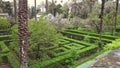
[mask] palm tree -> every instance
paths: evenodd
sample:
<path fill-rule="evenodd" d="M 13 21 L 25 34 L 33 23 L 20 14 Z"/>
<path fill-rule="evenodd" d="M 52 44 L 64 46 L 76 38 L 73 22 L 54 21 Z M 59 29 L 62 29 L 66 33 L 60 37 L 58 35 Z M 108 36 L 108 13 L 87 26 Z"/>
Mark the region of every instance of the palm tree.
<path fill-rule="evenodd" d="M 19 51 L 20 64 L 20 68 L 27 68 L 27 62 L 28 64 L 27 59 L 27 49 L 28 43 L 27 39 L 28 33 L 28 25 L 27 24 L 28 20 L 27 22 L 28 17 L 28 13 L 27 0 L 19 0 L 19 6 L 18 19 L 18 28 L 19 42 L 19 47 L 20 53 Z"/>
<path fill-rule="evenodd" d="M 102 37 L 102 32 L 103 20 L 104 10 L 105 0 L 102 0 L 101 8 L 100 21 L 100 29 L 99 27 L 100 32 L 98 33 L 100 33 L 99 37 L 100 47 L 101 45 L 102 39 L 101 41 Z"/>
<path fill-rule="evenodd" d="M 14 14 L 15 22 L 17 22 L 17 11 L 16 4 L 16 0 L 14 0 Z"/>
<path fill-rule="evenodd" d="M 35 20 L 37 20 L 37 16 L 36 15 L 37 15 L 36 6 L 36 0 L 34 0 L 35 11 L 34 9 L 35 12 Z"/>
<path fill-rule="evenodd" d="M 115 18 L 114 28 L 114 32 L 113 35 L 115 35 L 116 31 L 117 20 L 118 8 L 119 0 L 116 0 L 116 7 Z"/>

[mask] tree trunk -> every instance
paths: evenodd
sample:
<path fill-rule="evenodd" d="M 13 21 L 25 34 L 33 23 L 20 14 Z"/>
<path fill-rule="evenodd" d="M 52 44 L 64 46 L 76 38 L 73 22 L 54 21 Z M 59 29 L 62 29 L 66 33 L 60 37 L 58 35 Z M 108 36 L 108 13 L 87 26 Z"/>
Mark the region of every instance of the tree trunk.
<path fill-rule="evenodd" d="M 99 39 L 100 43 L 103 41 L 101 40 L 102 38 L 102 32 L 103 20 L 104 8 L 105 0 L 102 0 L 101 8 L 100 21 L 100 34 Z"/>
<path fill-rule="evenodd" d="M 39 56 L 40 52 L 40 46 L 38 44 L 37 48 L 37 52 L 36 50 L 37 54 L 36 58 L 39 59 L 40 57 L 39 58 L 40 54 Z"/>
<path fill-rule="evenodd" d="M 36 0 L 34 0 L 35 10 L 35 20 L 37 20 L 37 16 L 36 5 Z"/>
<path fill-rule="evenodd" d="M 48 0 L 46 0 L 46 14 L 48 14 Z"/>
<path fill-rule="evenodd" d="M 20 53 L 19 51 L 20 64 L 20 68 L 27 68 L 27 62 L 28 64 L 27 59 L 27 51 L 28 43 L 27 39 L 28 33 L 28 23 L 27 25 L 28 19 L 27 21 L 28 15 L 27 2 L 27 0 L 19 0 L 19 6 L 18 19 L 18 28 L 19 42 L 19 47 Z"/>
<path fill-rule="evenodd" d="M 17 9 L 16 4 L 16 0 L 14 0 L 14 14 L 15 22 L 17 22 Z"/>
<path fill-rule="evenodd" d="M 116 30 L 117 20 L 118 8 L 119 0 L 116 0 L 116 7 L 115 18 L 114 28 L 114 32 L 113 35 L 117 34 L 116 33 Z"/>

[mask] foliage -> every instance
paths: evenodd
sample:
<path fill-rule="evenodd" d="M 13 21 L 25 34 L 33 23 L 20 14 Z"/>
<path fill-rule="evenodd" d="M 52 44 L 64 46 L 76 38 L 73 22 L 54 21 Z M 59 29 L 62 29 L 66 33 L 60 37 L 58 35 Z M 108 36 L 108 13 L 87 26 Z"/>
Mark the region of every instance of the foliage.
<path fill-rule="evenodd" d="M 10 37 L 10 35 L 5 35 L 7 36 L 0 36 L 0 41 L 5 41 L 10 40 L 11 35 Z"/>
<path fill-rule="evenodd" d="M 61 4 L 58 4 L 56 7 L 55 11 L 59 13 L 59 14 L 62 13 L 63 13 L 62 7 Z"/>
<path fill-rule="evenodd" d="M 35 7 L 32 6 L 30 10 L 29 9 L 30 14 L 29 18 L 30 16 L 30 19 L 35 17 Z"/>
<path fill-rule="evenodd" d="M 8 21 L 4 18 L 0 17 L 0 29 L 4 29 L 2 30 L 8 29 L 9 25 Z"/>
<path fill-rule="evenodd" d="M 13 68 L 19 68 L 19 63 L 17 59 L 16 60 L 15 55 L 13 55 L 9 49 L 5 44 L 4 42 L 0 42 L 0 45 L 2 49 L 2 52 L 6 54 L 5 56 L 7 56 L 8 60 L 10 63 L 12 67 Z M 0 53 L 0 55 L 1 55 L 1 54 Z"/>
<path fill-rule="evenodd" d="M 86 28 L 88 28 L 92 30 L 95 30 L 98 34 L 100 31 L 99 27 L 100 21 L 98 17 L 99 16 L 98 13 L 94 12 L 92 12 L 88 14 L 89 17 L 87 19 L 87 24 L 90 26 Z"/>
<path fill-rule="evenodd" d="M 114 24 L 113 26 L 115 17 L 114 15 L 115 11 L 113 10 L 109 12 L 109 13 L 104 16 L 104 31 L 111 31 L 109 32 L 113 33 L 113 28 Z"/>
<path fill-rule="evenodd" d="M 70 13 L 69 17 L 73 17 L 74 18 L 70 18 L 70 23 L 73 27 L 77 28 L 80 27 L 84 27 L 85 22 L 84 24 L 85 21 L 81 18 L 76 16 L 72 16 L 75 14 Z"/>
<path fill-rule="evenodd" d="M 105 52 L 105 50 L 101 50 L 101 51 L 94 54 L 89 57 L 88 57 L 81 61 L 76 63 L 76 64 L 69 67 L 69 68 L 73 68 L 77 67 L 77 66 L 82 64 L 93 59 L 99 55 Z"/>
<path fill-rule="evenodd" d="M 27 21 L 29 22 L 28 24 L 29 30 L 28 35 L 29 33 L 28 37 L 29 43 L 28 51 L 29 57 L 32 57 L 34 52 L 35 57 L 31 59 L 33 59 L 41 57 L 42 60 L 43 57 L 47 57 L 47 56 L 46 52 L 50 50 L 44 51 L 44 48 L 48 48 L 52 46 L 57 46 L 59 41 L 59 39 L 62 35 L 58 33 L 57 32 L 54 27 L 55 26 L 53 26 L 48 22 L 41 18 L 40 17 L 39 21 L 32 20 L 34 19 Z M 14 50 L 16 50 L 18 49 L 14 46 L 18 45 L 18 37 L 17 33 L 18 33 L 17 29 L 17 25 L 16 25 L 12 27 L 12 32 L 11 30 L 13 40 L 15 40 L 11 43 L 10 43 Z"/>
<path fill-rule="evenodd" d="M 9 52 L 9 50 L 3 42 L 0 42 L 0 46 L 1 46 L 3 54 L 4 53 Z"/>
<path fill-rule="evenodd" d="M 113 42 L 108 44 L 104 47 L 104 50 L 109 50 L 114 49 L 120 47 L 120 39 L 116 39 L 115 41 L 111 41 Z"/>
<path fill-rule="evenodd" d="M 80 40 L 81 36 L 82 37 L 88 36 L 86 37 L 89 38 L 89 40 L 99 40 L 99 35 L 98 37 L 87 35 L 81 34 L 70 32 L 65 32 L 63 33 L 69 36 L 67 37 L 74 36 L 72 38 Z M 107 39 L 103 38 L 102 41 L 105 42 L 109 43 L 113 41 L 111 39 Z"/>
<path fill-rule="evenodd" d="M 40 19 L 40 20 L 36 22 L 33 20 L 29 20 L 29 27 L 28 25 L 29 29 L 29 34 L 30 32 L 29 38 L 30 44 L 35 45 L 33 44 L 37 45 L 40 44 L 38 45 L 42 44 L 42 46 L 46 46 L 57 45 L 57 44 L 59 40 L 58 41 L 59 35 L 58 33 L 57 35 L 57 32 L 52 25 L 49 24 L 49 22 L 47 22 L 42 19 Z M 37 32 L 34 32 L 35 31 Z"/>
<path fill-rule="evenodd" d="M 12 15 L 12 6 L 10 2 L 8 1 L 4 2 L 1 3 L 3 3 L 2 8 L 2 9 L 4 13 L 9 13 L 7 14 Z"/>
<path fill-rule="evenodd" d="M 55 17 L 57 12 L 58 13 L 60 14 L 63 13 L 63 10 L 61 5 L 60 4 L 56 5 L 53 3 L 50 5 L 49 6 L 49 13 L 53 14 Z"/>
<path fill-rule="evenodd" d="M 50 22 L 50 24 L 54 26 L 57 31 L 61 31 L 65 29 L 66 28 L 71 26 L 69 20 L 64 18 L 63 19 L 63 14 L 57 14 L 55 17 L 51 14 L 47 14 L 49 15 L 44 16 L 44 19 Z"/>
<path fill-rule="evenodd" d="M 97 46 L 96 46 L 89 44 L 87 44 L 92 46 L 88 47 L 87 47 L 81 50 L 74 50 L 74 47 L 72 51 L 72 52 L 65 54 L 61 56 L 59 56 L 55 58 L 41 62 L 39 61 L 35 63 L 32 65 L 30 65 L 30 68 L 34 67 L 37 68 L 48 66 L 52 64 L 60 62 L 66 60 L 64 59 L 69 59 L 65 61 L 66 63 L 70 61 L 72 62 L 69 62 L 73 64 L 76 62 L 73 62 L 73 61 L 80 56 L 77 55 L 81 54 L 79 55 L 83 54 L 85 55 L 80 57 L 83 57 L 89 53 L 90 55 L 90 53 L 95 51 L 96 49 L 97 51 Z M 71 40 L 71 42 L 75 40 L 68 38 L 65 39 Z M 75 47 L 75 49 L 76 49 L 76 48 Z M 70 51 L 71 51 L 71 50 L 70 49 Z M 77 51 L 77 52 L 76 53 L 76 51 Z"/>

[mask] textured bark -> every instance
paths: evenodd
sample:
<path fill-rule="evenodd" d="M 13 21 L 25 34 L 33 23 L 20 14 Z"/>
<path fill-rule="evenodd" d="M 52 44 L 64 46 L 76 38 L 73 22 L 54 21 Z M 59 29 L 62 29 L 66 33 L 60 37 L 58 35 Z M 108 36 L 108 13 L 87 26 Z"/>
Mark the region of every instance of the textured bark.
<path fill-rule="evenodd" d="M 99 40 L 101 44 L 102 40 L 101 42 L 102 36 L 102 32 L 103 20 L 104 10 L 105 0 L 102 0 L 101 8 L 100 21 L 100 36 L 99 37 L 100 39 Z"/>
<path fill-rule="evenodd" d="M 36 6 L 36 0 L 34 0 L 35 9 L 35 20 L 37 20 L 37 16 L 36 15 L 37 15 Z"/>
<path fill-rule="evenodd" d="M 27 23 L 28 13 L 27 4 L 27 0 L 19 0 L 19 6 L 18 19 L 18 28 L 19 42 L 19 46 L 20 52 L 19 51 L 20 64 L 20 68 L 27 68 L 27 62 L 28 64 L 27 59 L 27 49 L 28 43 L 27 39 L 28 33 L 28 27 Z"/>
<path fill-rule="evenodd" d="M 117 20 L 118 8 L 119 0 L 116 0 L 116 7 L 115 18 L 114 28 L 114 32 L 113 35 L 115 35 L 116 31 Z"/>
<path fill-rule="evenodd" d="M 14 14 L 15 22 L 17 22 L 17 9 L 16 4 L 16 0 L 14 0 Z"/>

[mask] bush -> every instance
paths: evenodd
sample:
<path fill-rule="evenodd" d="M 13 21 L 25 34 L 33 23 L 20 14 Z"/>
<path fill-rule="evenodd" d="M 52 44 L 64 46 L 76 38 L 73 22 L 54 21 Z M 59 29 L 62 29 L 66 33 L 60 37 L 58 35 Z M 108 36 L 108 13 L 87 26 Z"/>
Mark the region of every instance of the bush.
<path fill-rule="evenodd" d="M 104 50 L 109 50 L 114 49 L 120 47 L 120 39 L 116 39 L 115 41 L 112 41 L 112 43 L 108 44 L 104 47 Z"/>
<path fill-rule="evenodd" d="M 36 21 L 32 19 L 28 21 L 28 31 L 29 29 L 28 34 L 29 34 L 28 37 L 28 44 L 29 42 L 28 52 L 30 59 L 33 55 L 33 52 L 35 56 L 36 57 L 31 59 L 35 59 L 37 58 L 38 60 L 40 56 L 42 58 L 40 59 L 45 58 L 49 58 L 45 56 L 48 54 L 46 54 L 49 50 L 49 49 L 45 51 L 43 51 L 47 48 L 51 48 L 53 46 L 57 46 L 60 40 L 59 39 L 62 35 L 57 32 L 54 27 L 55 26 L 53 26 L 48 22 L 41 18 L 37 21 Z M 11 28 L 12 29 L 11 34 L 12 32 L 12 39 L 14 40 L 13 43 L 10 44 L 14 44 L 10 46 L 13 47 L 14 47 L 16 46 L 17 48 L 18 44 L 18 32 L 17 28 L 18 26 L 16 25 Z M 18 50 L 15 48 L 15 49 L 13 50 Z M 19 51 L 15 51 L 17 52 Z"/>
<path fill-rule="evenodd" d="M 5 19 L 1 17 L 0 18 L 0 29 L 4 30 L 7 29 L 8 29 L 9 25 L 8 21 Z"/>

